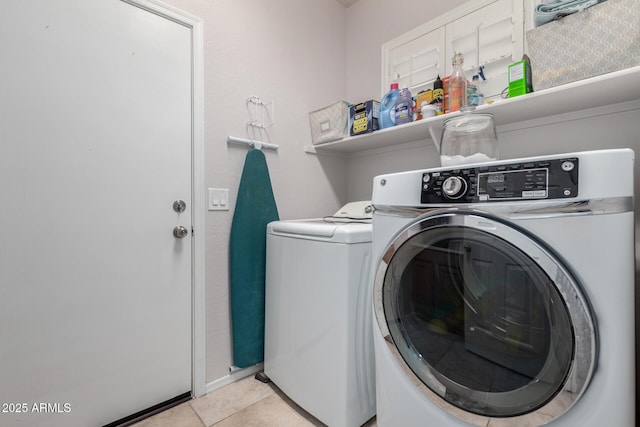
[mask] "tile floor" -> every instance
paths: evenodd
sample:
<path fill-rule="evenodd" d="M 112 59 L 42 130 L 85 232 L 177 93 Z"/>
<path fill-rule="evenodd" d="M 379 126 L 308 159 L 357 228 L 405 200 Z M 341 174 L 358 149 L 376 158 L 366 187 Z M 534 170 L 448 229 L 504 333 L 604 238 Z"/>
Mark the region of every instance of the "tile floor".
<path fill-rule="evenodd" d="M 184 403 L 135 424 L 134 427 L 283 427 L 325 426 L 323 424 L 297 405 L 272 383 L 264 384 L 251 376 L 221 388 L 199 398 Z M 364 425 L 367 427 L 376 427 L 375 417 Z"/>

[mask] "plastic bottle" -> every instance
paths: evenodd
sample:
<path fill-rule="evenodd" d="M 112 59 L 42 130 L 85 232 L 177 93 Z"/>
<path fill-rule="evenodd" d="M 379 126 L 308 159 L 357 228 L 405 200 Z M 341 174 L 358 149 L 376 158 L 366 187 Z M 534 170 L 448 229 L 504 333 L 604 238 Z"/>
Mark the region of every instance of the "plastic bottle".
<path fill-rule="evenodd" d="M 484 103 L 484 95 L 479 91 L 479 87 L 480 79 L 478 74 L 473 76 L 471 84 L 468 85 L 467 90 L 467 104 L 472 106 L 476 106 L 480 105 Z"/>
<path fill-rule="evenodd" d="M 398 125 L 413 122 L 413 101 L 412 96 L 410 90 L 405 86 L 401 91 L 395 103 L 395 121 L 396 125 Z"/>
<path fill-rule="evenodd" d="M 432 102 L 436 107 L 436 115 L 442 115 L 444 112 L 443 106 L 444 96 L 443 83 L 439 75 L 438 75 L 433 85 L 433 98 Z"/>
<path fill-rule="evenodd" d="M 476 77 L 478 76 L 474 76 L 471 83 L 466 87 L 467 105 L 472 106 L 478 106 L 478 95 L 476 83 Z"/>
<path fill-rule="evenodd" d="M 464 59 L 462 53 L 455 53 L 452 63 L 453 67 L 453 71 L 449 80 L 449 111 L 451 112 L 458 111 L 466 105 L 466 100 L 467 96 L 466 89 L 466 78 L 462 66 Z"/>
<path fill-rule="evenodd" d="M 399 95 L 398 84 L 396 83 L 392 83 L 389 92 L 386 93 L 381 100 L 380 105 L 380 111 L 378 123 L 380 129 L 391 127 L 395 125 L 395 104 L 397 99 Z"/>

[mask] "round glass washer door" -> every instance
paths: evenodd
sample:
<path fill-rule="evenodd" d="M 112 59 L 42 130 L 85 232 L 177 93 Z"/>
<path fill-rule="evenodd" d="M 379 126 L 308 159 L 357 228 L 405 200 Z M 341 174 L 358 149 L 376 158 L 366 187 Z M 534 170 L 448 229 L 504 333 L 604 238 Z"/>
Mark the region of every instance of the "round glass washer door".
<path fill-rule="evenodd" d="M 466 412 L 489 418 L 517 417 L 538 412 L 556 418 L 569 409 L 585 391 L 595 367 L 596 339 L 595 326 L 587 303 L 573 277 L 555 256 L 533 237 L 513 225 L 488 215 L 475 212 L 450 211 L 423 216 L 400 233 L 387 248 L 376 273 L 374 296 L 375 314 L 383 336 L 392 340 L 391 349 L 417 379 L 435 394 L 457 409 L 451 413 Z"/>

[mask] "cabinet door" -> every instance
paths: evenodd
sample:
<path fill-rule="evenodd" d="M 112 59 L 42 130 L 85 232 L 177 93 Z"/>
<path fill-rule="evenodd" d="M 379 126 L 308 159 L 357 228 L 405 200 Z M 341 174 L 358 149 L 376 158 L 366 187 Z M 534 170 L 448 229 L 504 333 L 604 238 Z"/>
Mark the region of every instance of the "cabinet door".
<path fill-rule="evenodd" d="M 453 21 L 446 25 L 446 44 L 447 50 L 446 75 L 450 74 L 452 70 L 451 60 L 455 52 L 462 53 L 465 61 L 464 66 L 466 76 L 470 81 L 474 74 L 478 74 L 479 66 L 484 66 L 483 72 L 487 80 L 479 84 L 479 89 L 487 98 L 500 96 L 501 92 L 508 86 L 507 73 L 507 68 L 509 64 L 521 59 L 523 52 L 523 0 L 499 0 Z"/>
<path fill-rule="evenodd" d="M 382 94 L 386 93 L 389 89 L 391 83 L 397 82 L 400 88 L 407 86 L 414 95 L 425 89 L 431 89 L 434 81 L 438 75 L 444 77 L 445 41 L 445 29 L 441 27 L 424 34 L 414 35 L 410 33 L 401 40 L 396 39 L 392 42 L 383 45 L 383 82 Z"/>

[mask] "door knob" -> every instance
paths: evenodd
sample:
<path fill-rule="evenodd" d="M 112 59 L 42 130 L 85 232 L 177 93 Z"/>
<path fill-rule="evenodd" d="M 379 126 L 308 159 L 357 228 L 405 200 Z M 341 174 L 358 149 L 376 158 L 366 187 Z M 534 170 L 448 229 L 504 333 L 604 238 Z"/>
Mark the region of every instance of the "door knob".
<path fill-rule="evenodd" d="M 179 213 L 184 212 L 186 208 L 186 203 L 182 200 L 176 200 L 173 205 L 174 212 L 175 211 Z"/>
<path fill-rule="evenodd" d="M 181 226 L 178 226 L 173 229 L 173 233 L 174 237 L 179 238 L 183 238 L 187 236 L 188 235 L 188 231 L 185 227 Z"/>

